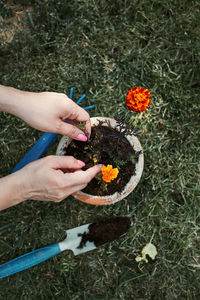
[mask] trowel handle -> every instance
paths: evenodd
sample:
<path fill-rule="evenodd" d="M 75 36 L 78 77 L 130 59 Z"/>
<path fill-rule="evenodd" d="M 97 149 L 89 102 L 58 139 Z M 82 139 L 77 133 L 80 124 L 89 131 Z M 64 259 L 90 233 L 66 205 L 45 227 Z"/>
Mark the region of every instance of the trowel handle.
<path fill-rule="evenodd" d="M 15 167 L 11 172 L 12 173 L 13 173 L 19 170 L 29 163 L 38 159 L 43 155 L 56 138 L 58 134 L 55 133 L 45 132 L 32 147 L 24 156 Z"/>
<path fill-rule="evenodd" d="M 62 252 L 61 251 L 61 250 L 58 243 L 56 243 L 33 251 L 21 256 L 1 265 L 0 266 L 0 278 L 3 278 L 29 268 L 38 264 Z"/>

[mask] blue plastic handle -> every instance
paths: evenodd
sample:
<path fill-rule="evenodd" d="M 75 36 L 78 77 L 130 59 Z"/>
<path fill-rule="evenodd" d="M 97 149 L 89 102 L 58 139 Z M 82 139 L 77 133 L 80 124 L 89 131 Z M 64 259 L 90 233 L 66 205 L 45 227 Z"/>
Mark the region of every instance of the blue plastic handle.
<path fill-rule="evenodd" d="M 50 258 L 57 255 L 57 254 L 61 253 L 61 251 L 58 243 L 56 243 L 33 251 L 16 258 L 4 264 L 0 265 L 0 279 L 11 275 L 29 268 L 38 264 L 45 261 Z"/>
<path fill-rule="evenodd" d="M 19 170 L 29 163 L 41 157 L 53 142 L 56 138 L 58 134 L 55 133 L 45 132 L 32 147 L 24 156 L 15 167 L 11 172 L 12 173 L 13 173 Z"/>

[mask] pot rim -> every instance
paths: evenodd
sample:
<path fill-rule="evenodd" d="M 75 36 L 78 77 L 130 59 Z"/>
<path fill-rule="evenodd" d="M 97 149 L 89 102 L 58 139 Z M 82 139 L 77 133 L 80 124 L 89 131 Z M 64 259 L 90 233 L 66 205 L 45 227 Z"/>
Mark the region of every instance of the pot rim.
<path fill-rule="evenodd" d="M 133 135 L 127 135 L 126 137 L 129 142 L 136 152 L 137 151 L 142 151 L 138 158 L 138 162 L 136 163 L 136 167 L 135 174 L 131 176 L 130 180 L 129 181 L 124 188 L 124 189 L 121 193 L 117 192 L 111 195 L 101 196 L 97 196 L 85 193 L 81 191 L 73 193 L 72 195 L 77 199 L 83 202 L 94 205 L 106 205 L 115 203 L 123 199 L 134 190 L 138 183 L 142 175 L 144 164 L 144 159 L 143 150 L 141 145 L 137 137 Z M 69 145 L 72 139 L 66 136 L 63 136 L 60 141 L 57 148 L 56 155 L 63 155 L 64 151 L 63 151 L 65 147 Z M 107 117 L 93 117 L 89 119 L 91 120 L 91 126 L 99 125 L 98 124 L 98 120 L 101 121 L 105 120 L 109 121 L 111 125 L 114 129 L 118 130 L 116 127 L 117 123 L 115 119 Z M 106 122 L 105 124 L 102 124 L 102 126 L 107 126 Z"/>

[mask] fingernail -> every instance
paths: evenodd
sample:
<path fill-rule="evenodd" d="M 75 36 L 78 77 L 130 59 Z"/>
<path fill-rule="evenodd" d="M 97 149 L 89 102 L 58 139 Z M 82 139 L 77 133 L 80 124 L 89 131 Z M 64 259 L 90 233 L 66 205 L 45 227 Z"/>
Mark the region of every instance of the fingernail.
<path fill-rule="evenodd" d="M 78 163 L 81 167 L 85 166 L 85 163 L 83 161 L 79 160 L 78 159 Z"/>
<path fill-rule="evenodd" d="M 79 134 L 77 137 L 77 140 L 82 141 L 87 141 L 87 136 L 83 134 Z"/>

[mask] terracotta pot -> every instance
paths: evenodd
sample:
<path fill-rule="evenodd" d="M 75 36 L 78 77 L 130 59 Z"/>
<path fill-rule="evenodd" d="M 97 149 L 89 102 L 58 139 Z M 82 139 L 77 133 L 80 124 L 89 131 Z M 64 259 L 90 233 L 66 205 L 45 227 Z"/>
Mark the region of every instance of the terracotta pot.
<path fill-rule="evenodd" d="M 140 143 L 137 137 L 133 135 L 125 137 L 127 138 L 127 139 L 134 148 L 135 151 L 142 151 L 142 152 L 139 156 L 138 162 L 136 164 L 136 168 L 135 175 L 132 176 L 122 192 L 119 193 L 117 192 L 111 195 L 103 196 L 97 196 L 88 194 L 81 191 L 74 193 L 73 196 L 77 199 L 83 202 L 94 205 L 105 205 L 112 204 L 121 200 L 126 197 L 126 196 L 132 192 L 139 182 L 140 179 L 143 171 L 144 159 L 142 148 Z M 57 148 L 56 155 L 64 155 L 64 148 L 68 146 L 72 139 L 66 136 L 63 136 L 60 141 Z M 98 120 L 109 120 L 112 127 L 112 128 L 116 128 L 116 122 L 114 119 L 103 117 L 94 117 L 92 118 L 91 119 L 91 125 L 94 126 L 98 125 Z M 103 126 L 108 126 L 105 124 L 103 124 Z"/>

